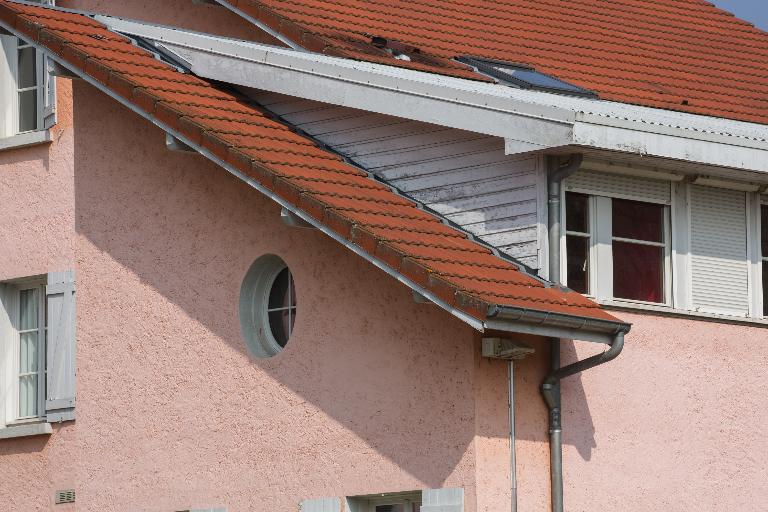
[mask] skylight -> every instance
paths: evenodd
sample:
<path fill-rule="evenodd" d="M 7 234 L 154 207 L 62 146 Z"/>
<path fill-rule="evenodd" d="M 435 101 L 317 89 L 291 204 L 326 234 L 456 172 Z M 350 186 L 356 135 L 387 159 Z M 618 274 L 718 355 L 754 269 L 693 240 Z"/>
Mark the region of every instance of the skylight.
<path fill-rule="evenodd" d="M 471 57 L 461 57 L 456 60 L 474 67 L 480 72 L 490 76 L 506 84 L 526 89 L 531 89 L 562 94 L 591 97 L 598 97 L 594 92 L 574 85 L 546 74 L 537 71 L 532 67 L 520 64 L 496 60 Z"/>

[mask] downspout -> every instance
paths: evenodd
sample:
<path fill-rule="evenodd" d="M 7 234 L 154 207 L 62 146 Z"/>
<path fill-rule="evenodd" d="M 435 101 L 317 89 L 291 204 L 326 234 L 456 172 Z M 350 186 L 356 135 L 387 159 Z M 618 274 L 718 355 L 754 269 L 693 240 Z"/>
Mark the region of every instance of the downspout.
<path fill-rule="evenodd" d="M 517 492 L 516 463 L 516 440 L 515 417 L 514 384 L 514 360 L 510 359 L 508 362 L 508 377 L 509 381 L 508 388 L 508 394 L 510 450 L 510 480 L 511 502 L 511 512 L 517 512 L 518 505 Z"/>
<path fill-rule="evenodd" d="M 541 391 L 549 412 L 551 494 L 552 512 L 563 512 L 562 430 L 561 415 L 561 393 L 560 380 L 566 377 L 612 360 L 621 352 L 624 342 L 624 331 L 616 333 L 607 351 L 561 368 L 560 363 L 560 338 L 550 338 L 550 372 L 542 384 Z M 561 167 L 555 157 L 547 156 L 548 180 L 549 274 L 549 281 L 558 285 L 561 281 L 560 271 L 561 255 L 561 238 L 562 234 L 561 217 L 562 210 L 561 199 L 561 182 L 578 170 L 583 160 L 583 154 L 572 154 L 569 162 Z"/>

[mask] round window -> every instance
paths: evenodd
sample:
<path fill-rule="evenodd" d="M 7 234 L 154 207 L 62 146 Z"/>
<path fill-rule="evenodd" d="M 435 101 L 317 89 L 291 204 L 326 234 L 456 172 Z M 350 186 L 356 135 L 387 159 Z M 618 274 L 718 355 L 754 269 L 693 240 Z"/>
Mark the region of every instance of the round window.
<path fill-rule="evenodd" d="M 257 259 L 248 270 L 241 287 L 239 312 L 242 334 L 251 353 L 257 357 L 271 357 L 280 352 L 287 344 L 292 333 L 296 317 L 297 305 L 293 276 L 286 264 L 276 255 L 266 255 Z"/>

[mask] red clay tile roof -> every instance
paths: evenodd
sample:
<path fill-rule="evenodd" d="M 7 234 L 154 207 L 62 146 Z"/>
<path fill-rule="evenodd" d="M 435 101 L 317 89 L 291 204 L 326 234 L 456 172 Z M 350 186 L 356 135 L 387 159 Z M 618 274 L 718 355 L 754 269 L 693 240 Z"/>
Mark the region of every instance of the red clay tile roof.
<path fill-rule="evenodd" d="M 665 109 L 768 124 L 768 34 L 702 0 L 280 0 L 220 0 L 242 10 L 311 51 L 465 77 L 474 76 L 451 60 L 459 56 L 471 56 L 503 60 L 529 65 L 542 72 L 598 93 L 602 99 Z M 370 44 L 372 34 L 420 48 L 419 63 L 403 63 Z"/>
<path fill-rule="evenodd" d="M 295 206 L 384 264 L 434 293 L 449 304 L 476 318 L 485 319 L 491 306 L 500 305 L 614 322 L 618 320 L 578 293 L 549 287 L 442 222 L 355 167 L 296 133 L 292 129 L 236 95 L 197 77 L 179 72 L 87 16 L 0 0 L 0 22 L 47 49 L 67 66 L 88 76 L 125 103 L 162 125 L 183 135 L 194 145 L 206 149 L 222 162 L 234 167 Z"/>

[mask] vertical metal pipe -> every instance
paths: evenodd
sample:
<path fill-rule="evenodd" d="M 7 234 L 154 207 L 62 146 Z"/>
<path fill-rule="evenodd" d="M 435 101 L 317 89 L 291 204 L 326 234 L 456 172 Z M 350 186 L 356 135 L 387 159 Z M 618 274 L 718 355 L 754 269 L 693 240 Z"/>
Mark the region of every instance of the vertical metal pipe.
<path fill-rule="evenodd" d="M 548 218 L 549 250 L 548 280 L 558 285 L 561 281 L 560 269 L 561 255 L 561 236 L 562 232 L 561 219 L 561 181 L 578 170 L 583 160 L 583 154 L 573 154 L 569 163 L 560 168 L 556 157 L 547 157 L 548 183 Z M 546 380 L 542 385 L 542 393 L 549 410 L 550 460 L 552 512 L 563 512 L 562 440 L 561 409 L 561 401 L 560 380 Z M 560 368 L 560 340 L 556 338 L 550 338 L 550 375 L 555 374 Z"/>
<path fill-rule="evenodd" d="M 511 496 L 511 512 L 517 512 L 517 490 L 516 467 L 516 451 L 515 412 L 514 389 L 514 364 L 513 360 L 509 360 L 508 365 L 508 377 L 509 381 L 508 394 L 510 440 L 510 474 Z"/>
<path fill-rule="evenodd" d="M 563 485 L 562 462 L 562 436 L 561 413 L 561 402 L 560 381 L 557 380 L 550 389 L 552 403 L 549 409 L 550 460 L 551 486 L 551 500 L 553 512 L 563 512 Z M 550 340 L 550 364 L 551 372 L 556 372 L 560 367 L 560 339 L 554 338 Z"/>

